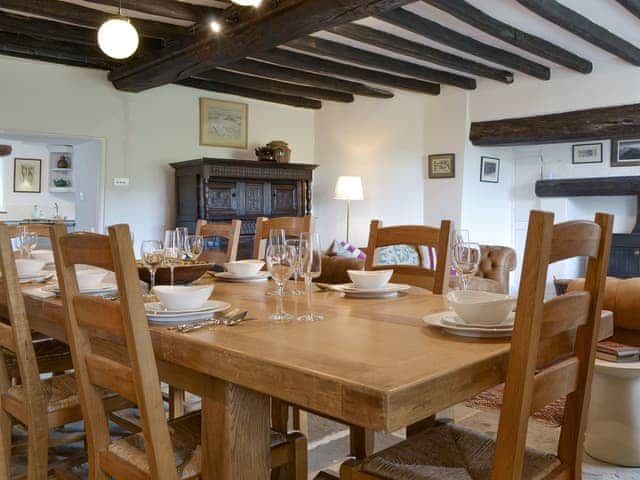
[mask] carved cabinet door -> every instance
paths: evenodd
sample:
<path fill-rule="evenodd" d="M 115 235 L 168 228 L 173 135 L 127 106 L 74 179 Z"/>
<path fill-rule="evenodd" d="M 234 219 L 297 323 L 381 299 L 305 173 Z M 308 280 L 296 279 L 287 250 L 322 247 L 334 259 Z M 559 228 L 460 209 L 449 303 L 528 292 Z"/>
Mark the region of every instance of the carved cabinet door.
<path fill-rule="evenodd" d="M 299 215 L 299 189 L 297 183 L 271 183 L 271 216 L 295 216 Z"/>
<path fill-rule="evenodd" d="M 239 207 L 239 187 L 237 182 L 217 181 L 210 181 L 207 186 L 207 197 L 206 201 L 207 207 L 207 217 L 211 218 L 228 215 L 229 216 L 237 215 Z"/>
<path fill-rule="evenodd" d="M 261 216 L 268 214 L 267 204 L 267 200 L 269 192 L 269 184 L 265 182 L 255 181 L 247 181 L 244 185 L 244 213 L 245 215 L 254 217 Z"/>

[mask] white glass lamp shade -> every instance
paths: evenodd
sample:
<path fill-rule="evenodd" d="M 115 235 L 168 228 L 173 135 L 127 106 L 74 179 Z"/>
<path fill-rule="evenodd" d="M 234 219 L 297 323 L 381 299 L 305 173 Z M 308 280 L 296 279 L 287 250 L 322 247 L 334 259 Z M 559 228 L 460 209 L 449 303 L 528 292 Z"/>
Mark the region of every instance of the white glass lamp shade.
<path fill-rule="evenodd" d="M 116 59 L 124 59 L 129 57 L 135 53 L 139 44 L 139 38 L 138 33 L 133 25 L 125 18 L 112 18 L 104 23 L 100 28 L 98 32 L 98 42 L 99 46 L 104 53 L 110 57 Z"/>
<path fill-rule="evenodd" d="M 251 6 L 258 7 L 261 3 L 262 0 L 232 0 L 232 4 L 233 3 L 243 6 Z"/>
<path fill-rule="evenodd" d="M 363 189 L 361 177 L 351 176 L 340 176 L 337 180 L 335 188 L 335 192 L 334 199 L 339 200 L 363 200 Z"/>

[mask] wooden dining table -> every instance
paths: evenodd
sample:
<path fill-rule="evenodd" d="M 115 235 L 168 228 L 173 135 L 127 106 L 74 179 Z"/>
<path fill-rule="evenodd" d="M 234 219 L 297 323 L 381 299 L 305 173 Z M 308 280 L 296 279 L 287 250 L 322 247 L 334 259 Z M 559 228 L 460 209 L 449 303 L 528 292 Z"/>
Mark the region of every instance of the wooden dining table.
<path fill-rule="evenodd" d="M 199 282 L 215 282 L 213 299 L 226 301 L 234 307 L 249 310 L 248 320 L 236 326 L 214 326 L 182 334 L 166 327 L 150 326 L 161 380 L 202 397 L 203 478 L 222 480 L 268 480 L 269 474 L 270 398 L 276 398 L 309 411 L 370 430 L 391 432 L 419 421 L 503 382 L 510 346 L 508 339 L 471 339 L 449 335 L 422 322 L 425 315 L 448 309 L 444 297 L 415 288 L 394 298 L 372 299 L 350 299 L 337 292 L 321 291 L 312 294 L 314 309 L 324 316 L 324 320 L 310 323 L 294 321 L 284 323 L 268 320 L 276 305 L 276 297 L 265 294 L 274 288 L 273 283 L 224 283 L 207 277 Z M 25 295 L 28 316 L 33 330 L 64 341 L 65 335 L 62 304 L 58 298 L 43 299 Z M 112 338 L 96 339 L 94 347 L 118 359 L 126 358 L 126 352 L 120 340 Z M 288 296 L 284 300 L 285 310 L 295 316 L 306 312 L 305 296 Z M 569 348 L 574 337 L 570 334 L 541 346 L 543 351 L 554 353 Z M 613 331 L 612 314 L 603 314 L 599 338 L 611 337 Z M 0 298 L 0 315 L 6 314 L 4 299 Z"/>

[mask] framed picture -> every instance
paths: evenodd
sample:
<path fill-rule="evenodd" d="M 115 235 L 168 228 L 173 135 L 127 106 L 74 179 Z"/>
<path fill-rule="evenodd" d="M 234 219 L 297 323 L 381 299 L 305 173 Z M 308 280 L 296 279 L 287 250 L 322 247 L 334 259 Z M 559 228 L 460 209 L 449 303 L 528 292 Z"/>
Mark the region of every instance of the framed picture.
<path fill-rule="evenodd" d="M 248 146 L 248 105 L 243 103 L 231 102 L 205 98 L 200 98 L 200 145 L 207 146 L 211 146 L 246 149 Z"/>
<path fill-rule="evenodd" d="M 611 167 L 634 166 L 640 166 L 640 139 L 612 139 L 611 156 Z"/>
<path fill-rule="evenodd" d="M 428 156 L 428 177 L 433 179 L 438 178 L 455 178 L 455 154 L 450 153 L 448 154 L 436 154 Z"/>
<path fill-rule="evenodd" d="M 586 164 L 603 163 L 603 158 L 602 153 L 603 147 L 603 143 L 594 143 L 590 144 L 576 144 L 572 146 L 572 164 Z"/>
<path fill-rule="evenodd" d="M 14 158 L 14 192 L 19 193 L 41 193 L 41 167 L 42 161 L 38 159 Z"/>
<path fill-rule="evenodd" d="M 481 156 L 481 164 L 480 181 L 490 183 L 499 183 L 499 178 L 500 160 L 497 158 Z"/>

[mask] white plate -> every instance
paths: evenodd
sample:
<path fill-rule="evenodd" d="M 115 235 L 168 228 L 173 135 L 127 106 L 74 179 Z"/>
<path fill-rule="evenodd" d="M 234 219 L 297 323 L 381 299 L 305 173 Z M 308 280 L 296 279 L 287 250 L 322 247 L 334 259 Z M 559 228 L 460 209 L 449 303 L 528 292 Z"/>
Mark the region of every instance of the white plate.
<path fill-rule="evenodd" d="M 198 313 L 192 313 L 180 316 L 169 316 L 163 315 L 159 316 L 147 315 L 148 320 L 151 325 L 180 325 L 192 322 L 196 322 L 205 320 L 209 320 L 213 318 L 214 314 L 213 312 L 200 312 Z"/>
<path fill-rule="evenodd" d="M 29 276 L 19 277 L 19 284 L 32 283 L 43 283 L 52 278 L 54 274 L 50 272 L 45 272 L 35 276 Z"/>
<path fill-rule="evenodd" d="M 30 274 L 28 274 L 18 275 L 18 279 L 21 280 L 26 280 L 34 278 L 39 278 L 48 275 L 52 275 L 52 272 L 43 270 Z"/>
<path fill-rule="evenodd" d="M 268 280 L 271 276 L 269 272 L 260 272 L 256 275 L 247 276 L 239 275 L 234 274 L 229 272 L 208 272 L 216 278 L 224 281 L 241 283 L 246 282 L 263 282 Z"/>
<path fill-rule="evenodd" d="M 494 330 L 498 329 L 503 330 L 513 330 L 515 318 L 515 312 L 513 312 L 509 315 L 504 323 L 492 325 L 474 324 L 466 322 L 456 314 L 452 312 L 448 312 L 451 314 L 442 317 L 441 322 L 445 325 L 451 327 L 478 329 L 485 329 Z"/>
<path fill-rule="evenodd" d="M 328 288 L 332 290 L 340 292 L 345 294 L 345 296 L 355 298 L 387 298 L 397 296 L 399 292 L 405 291 L 411 288 L 411 285 L 399 284 L 388 284 L 378 289 L 357 289 L 353 283 L 348 284 L 332 285 Z"/>
<path fill-rule="evenodd" d="M 82 290 L 81 289 L 80 293 L 86 295 L 104 295 L 119 291 L 115 283 L 103 283 L 99 288 Z M 58 295 L 60 292 L 59 285 L 52 285 L 44 288 Z"/>
<path fill-rule="evenodd" d="M 428 325 L 441 328 L 445 331 L 451 334 L 465 337 L 482 338 L 499 338 L 510 337 L 513 332 L 513 323 L 501 325 L 496 327 L 478 327 L 465 325 L 461 319 L 458 319 L 456 314 L 449 311 L 427 315 L 422 320 Z M 512 322 L 515 317 L 515 313 L 512 313 L 508 319 Z"/>
<path fill-rule="evenodd" d="M 145 303 L 145 310 L 147 314 L 160 315 L 175 315 L 195 313 L 211 312 L 220 311 L 221 309 L 228 308 L 228 304 L 220 301 L 208 300 L 201 308 L 184 310 L 168 310 L 159 302 Z"/>

